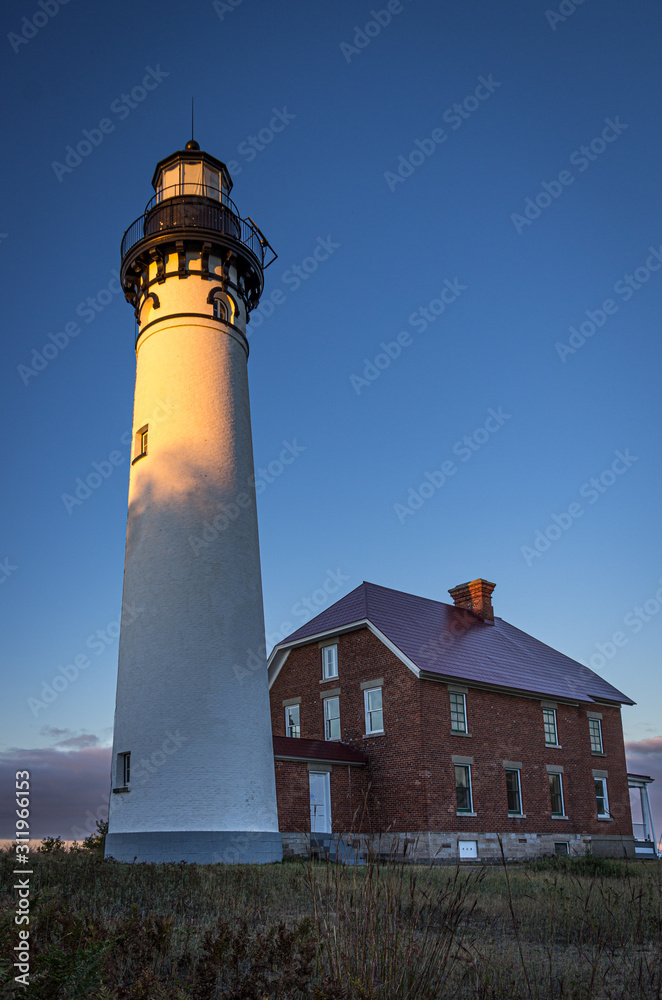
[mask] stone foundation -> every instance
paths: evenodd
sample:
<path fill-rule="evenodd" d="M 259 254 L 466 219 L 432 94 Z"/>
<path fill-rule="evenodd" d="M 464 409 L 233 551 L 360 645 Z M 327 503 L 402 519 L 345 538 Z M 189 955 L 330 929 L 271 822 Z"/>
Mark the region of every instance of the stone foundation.
<path fill-rule="evenodd" d="M 371 854 L 416 863 L 455 863 L 459 862 L 490 863 L 500 862 L 502 858 L 499 842 L 500 836 L 506 861 L 524 861 L 557 854 L 556 844 L 567 844 L 567 854 L 572 857 L 584 856 L 587 850 L 598 857 L 631 858 L 635 856 L 634 837 L 560 833 L 556 834 L 506 833 L 411 832 L 413 833 L 347 834 L 343 837 L 350 845 L 367 856 Z M 310 833 L 282 833 L 283 857 L 308 856 L 310 849 Z M 475 855 L 466 849 L 460 854 L 460 843 L 475 844 Z"/>

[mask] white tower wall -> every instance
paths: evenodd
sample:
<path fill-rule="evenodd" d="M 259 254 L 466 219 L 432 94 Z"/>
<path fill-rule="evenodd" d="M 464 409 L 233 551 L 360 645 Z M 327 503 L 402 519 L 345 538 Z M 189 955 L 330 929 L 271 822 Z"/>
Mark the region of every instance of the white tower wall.
<path fill-rule="evenodd" d="M 186 276 L 181 276 L 182 252 L 163 252 L 160 276 L 154 261 L 146 268 L 138 301 L 140 332 L 138 339 L 133 428 L 134 454 L 131 469 L 114 741 L 111 805 L 106 853 L 120 860 L 270 861 L 280 859 L 263 613 L 247 368 L 246 307 L 237 270 L 212 254 L 203 270 L 199 251 L 186 252 Z M 224 306 L 226 319 L 214 318 L 213 290 Z M 130 781 L 124 783 L 121 755 L 130 753 Z M 147 454 L 140 455 L 140 430 L 147 426 Z"/>

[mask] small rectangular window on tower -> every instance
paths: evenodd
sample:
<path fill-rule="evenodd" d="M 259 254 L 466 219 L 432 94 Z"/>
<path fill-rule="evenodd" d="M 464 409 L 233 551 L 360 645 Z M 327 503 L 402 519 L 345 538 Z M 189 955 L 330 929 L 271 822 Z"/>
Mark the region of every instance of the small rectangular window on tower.
<path fill-rule="evenodd" d="M 141 429 L 136 432 L 134 443 L 134 454 L 132 463 L 147 455 L 148 447 L 148 425 L 144 425 Z"/>
<path fill-rule="evenodd" d="M 119 753 L 118 755 L 117 778 L 122 787 L 128 787 L 130 782 L 130 760 L 131 756 L 130 752 Z"/>

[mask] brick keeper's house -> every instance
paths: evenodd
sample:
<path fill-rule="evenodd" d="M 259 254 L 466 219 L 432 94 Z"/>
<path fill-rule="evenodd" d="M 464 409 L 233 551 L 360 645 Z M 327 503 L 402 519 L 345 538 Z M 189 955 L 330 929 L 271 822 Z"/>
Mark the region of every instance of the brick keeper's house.
<path fill-rule="evenodd" d="M 355 846 L 379 842 L 379 849 L 417 860 L 500 857 L 499 836 L 509 859 L 555 854 L 635 855 L 620 707 L 634 702 L 589 669 L 493 615 L 491 596 L 495 585 L 479 578 L 450 590 L 453 606 L 365 582 L 277 645 L 268 660 L 279 817 L 285 853 L 307 853 L 312 833 L 319 843 L 343 832 Z"/>

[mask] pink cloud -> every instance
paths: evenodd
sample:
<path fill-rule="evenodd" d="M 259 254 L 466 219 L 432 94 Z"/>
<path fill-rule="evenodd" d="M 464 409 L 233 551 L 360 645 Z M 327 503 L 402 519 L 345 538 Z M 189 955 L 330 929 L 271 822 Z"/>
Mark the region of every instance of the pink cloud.
<path fill-rule="evenodd" d="M 30 771 L 30 830 L 32 838 L 39 840 L 47 836 L 61 836 L 63 840 L 81 839 L 94 831 L 96 818 L 106 818 L 110 788 L 110 748 L 83 743 L 72 748 L 54 748 L 30 750 L 14 749 L 0 753 L 0 785 L 5 789 L 13 789 L 16 771 Z M 0 804 L 0 840 L 14 837 L 16 816 L 12 799 L 7 795 L 3 795 Z M 74 742 L 82 737 L 73 737 Z"/>

